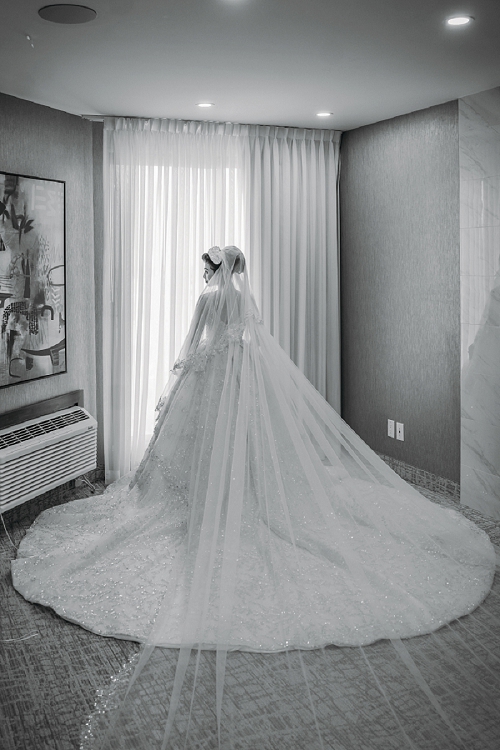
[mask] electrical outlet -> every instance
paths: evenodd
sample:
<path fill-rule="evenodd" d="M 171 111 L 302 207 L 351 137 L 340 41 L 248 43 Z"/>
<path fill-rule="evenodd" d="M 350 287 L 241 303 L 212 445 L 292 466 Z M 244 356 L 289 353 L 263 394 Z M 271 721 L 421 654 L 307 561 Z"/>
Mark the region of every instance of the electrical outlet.
<path fill-rule="evenodd" d="M 388 418 L 387 423 L 387 433 L 389 437 L 394 438 L 395 436 L 395 424 L 394 420 Z"/>
<path fill-rule="evenodd" d="M 397 422 L 396 425 L 396 439 L 402 441 L 404 441 L 404 424 L 402 423 Z"/>

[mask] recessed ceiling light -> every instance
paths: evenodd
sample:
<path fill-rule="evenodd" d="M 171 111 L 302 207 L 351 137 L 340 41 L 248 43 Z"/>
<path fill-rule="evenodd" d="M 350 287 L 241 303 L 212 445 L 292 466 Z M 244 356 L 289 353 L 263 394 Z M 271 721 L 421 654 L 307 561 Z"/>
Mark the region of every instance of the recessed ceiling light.
<path fill-rule="evenodd" d="M 451 26 L 462 26 L 470 23 L 475 19 L 471 16 L 464 16 L 455 16 L 447 19 L 447 24 Z"/>
<path fill-rule="evenodd" d="M 331 112 L 318 112 L 317 115 L 319 117 L 329 117 L 333 115 L 333 113 Z"/>
<path fill-rule="evenodd" d="M 45 6 L 38 10 L 39 16 L 45 20 L 55 23 L 64 24 L 80 24 L 89 22 L 95 19 L 97 15 L 96 11 L 86 6 L 69 4 L 55 4 Z"/>
<path fill-rule="evenodd" d="M 214 104 L 209 102 L 200 102 L 202 103 L 198 103 L 196 106 L 203 108 L 209 108 L 213 106 L 214 106 Z"/>

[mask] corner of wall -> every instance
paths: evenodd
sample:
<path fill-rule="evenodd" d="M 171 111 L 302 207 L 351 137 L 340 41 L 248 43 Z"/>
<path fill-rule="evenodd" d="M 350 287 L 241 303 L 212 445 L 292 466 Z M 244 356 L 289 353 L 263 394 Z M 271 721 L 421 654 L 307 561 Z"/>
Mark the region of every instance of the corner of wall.
<path fill-rule="evenodd" d="M 454 481 L 459 481 L 460 443 L 460 341 L 458 105 L 456 101 L 343 133 L 340 183 L 340 226 L 342 346 L 342 416 L 375 451 Z M 403 443 L 387 436 L 387 418 L 404 423 L 405 439 Z"/>

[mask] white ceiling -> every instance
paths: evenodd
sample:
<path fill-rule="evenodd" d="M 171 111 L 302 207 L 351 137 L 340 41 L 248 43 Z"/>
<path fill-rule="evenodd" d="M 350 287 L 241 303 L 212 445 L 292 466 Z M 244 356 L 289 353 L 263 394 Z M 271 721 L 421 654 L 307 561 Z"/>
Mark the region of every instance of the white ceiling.
<path fill-rule="evenodd" d="M 441 103 L 500 85 L 500 0 L 79 0 L 99 13 L 93 22 L 82 25 L 61 25 L 42 20 L 36 11 L 51 0 L 14 0 L 0 3 L 0 91 L 75 114 L 181 118 L 327 128 L 346 130 Z M 469 27 L 451 28 L 444 25 L 447 17 L 458 12 L 475 16 L 476 21 Z M 213 101 L 216 106 L 206 111 L 195 106 L 200 101 Z M 333 118 L 321 119 L 315 115 L 320 109 L 334 112 Z M 25 35 L 32 37 L 33 48 Z"/>

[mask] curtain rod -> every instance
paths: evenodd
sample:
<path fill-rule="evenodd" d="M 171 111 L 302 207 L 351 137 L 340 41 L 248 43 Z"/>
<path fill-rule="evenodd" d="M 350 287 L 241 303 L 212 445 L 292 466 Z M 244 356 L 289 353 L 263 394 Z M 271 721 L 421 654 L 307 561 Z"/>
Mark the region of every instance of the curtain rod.
<path fill-rule="evenodd" d="M 265 123 L 244 123 L 232 121 L 204 120 L 180 118 L 160 117 L 147 117 L 127 115 L 114 115 L 92 114 L 81 114 L 80 118 L 95 122 L 104 122 L 104 118 L 111 117 L 116 119 L 120 118 L 129 119 L 143 119 L 147 120 L 156 119 L 160 120 L 164 119 L 167 120 L 171 119 L 186 122 L 199 122 L 206 123 L 211 122 L 223 124 L 242 125 L 251 125 L 259 127 L 272 127 L 289 129 L 308 130 L 339 130 L 336 128 L 322 128 L 310 126 L 280 125 Z"/>

